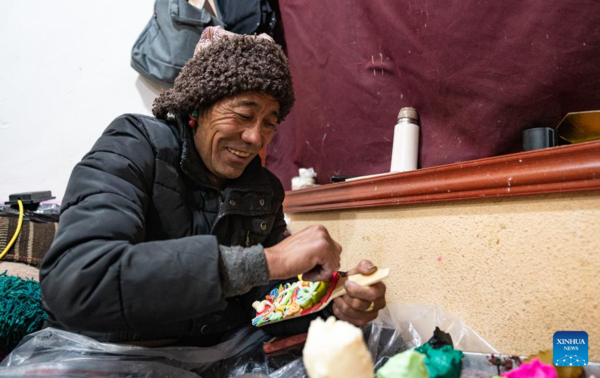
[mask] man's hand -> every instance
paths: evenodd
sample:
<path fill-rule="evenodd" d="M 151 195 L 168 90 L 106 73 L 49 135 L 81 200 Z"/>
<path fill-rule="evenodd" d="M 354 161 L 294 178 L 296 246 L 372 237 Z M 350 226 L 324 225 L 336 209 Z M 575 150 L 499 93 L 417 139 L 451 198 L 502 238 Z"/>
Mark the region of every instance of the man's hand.
<path fill-rule="evenodd" d="M 308 227 L 297 233 L 287 238 L 278 244 L 270 248 L 266 248 L 265 252 L 269 273 L 270 280 L 279 279 L 285 279 L 293 277 L 303 273 L 303 280 L 310 281 L 324 281 L 329 279 L 333 273 L 339 269 L 340 265 L 340 255 L 342 248 L 337 242 L 333 240 L 324 226 L 318 225 Z"/>
<path fill-rule="evenodd" d="M 386 306 L 386 301 L 385 297 L 386 287 L 384 283 L 380 282 L 371 286 L 363 287 L 351 281 L 346 281 L 345 286 L 347 293 L 343 296 L 334 300 L 333 308 L 334 314 L 338 319 L 346 321 L 360 328 L 377 317 L 378 311 Z M 347 272 L 347 275 L 359 274 L 368 275 L 373 273 L 378 269 L 369 260 L 362 260 L 356 267 Z"/>

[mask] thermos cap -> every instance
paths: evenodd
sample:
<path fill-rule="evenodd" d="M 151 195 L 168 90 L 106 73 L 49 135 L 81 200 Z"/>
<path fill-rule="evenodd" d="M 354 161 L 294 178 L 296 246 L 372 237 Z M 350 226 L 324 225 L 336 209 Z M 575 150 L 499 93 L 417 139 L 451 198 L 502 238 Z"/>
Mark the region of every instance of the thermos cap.
<path fill-rule="evenodd" d="M 416 109 L 411 107 L 404 107 L 403 109 L 402 107 L 398 115 L 398 120 L 403 119 L 401 118 L 406 118 L 410 119 L 413 123 L 419 124 L 419 115 Z"/>

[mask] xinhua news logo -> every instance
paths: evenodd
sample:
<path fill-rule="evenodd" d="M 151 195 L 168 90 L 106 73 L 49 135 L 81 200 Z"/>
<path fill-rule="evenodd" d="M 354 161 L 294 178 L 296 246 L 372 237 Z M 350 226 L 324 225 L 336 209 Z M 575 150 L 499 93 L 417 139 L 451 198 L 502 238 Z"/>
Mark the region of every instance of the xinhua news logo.
<path fill-rule="evenodd" d="M 554 333 L 553 356 L 553 361 L 555 366 L 586 366 L 588 362 L 588 334 L 583 331 L 559 331 Z"/>

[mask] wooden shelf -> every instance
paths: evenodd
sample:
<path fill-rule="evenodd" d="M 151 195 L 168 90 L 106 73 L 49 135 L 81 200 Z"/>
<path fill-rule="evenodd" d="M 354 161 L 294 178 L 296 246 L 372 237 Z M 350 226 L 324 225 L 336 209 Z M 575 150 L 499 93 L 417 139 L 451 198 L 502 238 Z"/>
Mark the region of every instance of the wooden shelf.
<path fill-rule="evenodd" d="M 284 202 L 284 212 L 292 213 L 359 208 L 433 202 L 498 197 L 600 190 L 600 141 L 583 143 L 482 159 L 358 180 L 349 182 L 333 183 L 312 188 L 286 192 L 286 198 Z"/>

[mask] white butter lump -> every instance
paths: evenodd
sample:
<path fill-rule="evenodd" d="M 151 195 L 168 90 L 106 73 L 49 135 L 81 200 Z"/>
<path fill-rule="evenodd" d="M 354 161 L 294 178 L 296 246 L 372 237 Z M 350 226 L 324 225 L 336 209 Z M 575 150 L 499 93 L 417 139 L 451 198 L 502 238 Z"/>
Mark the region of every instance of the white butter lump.
<path fill-rule="evenodd" d="M 333 317 L 329 317 L 325 323 L 320 317 L 311 322 L 305 346 L 303 350 L 303 362 L 310 378 L 373 378 L 373 363 L 364 341 L 362 331 L 358 328 L 344 321 L 337 320 Z"/>

